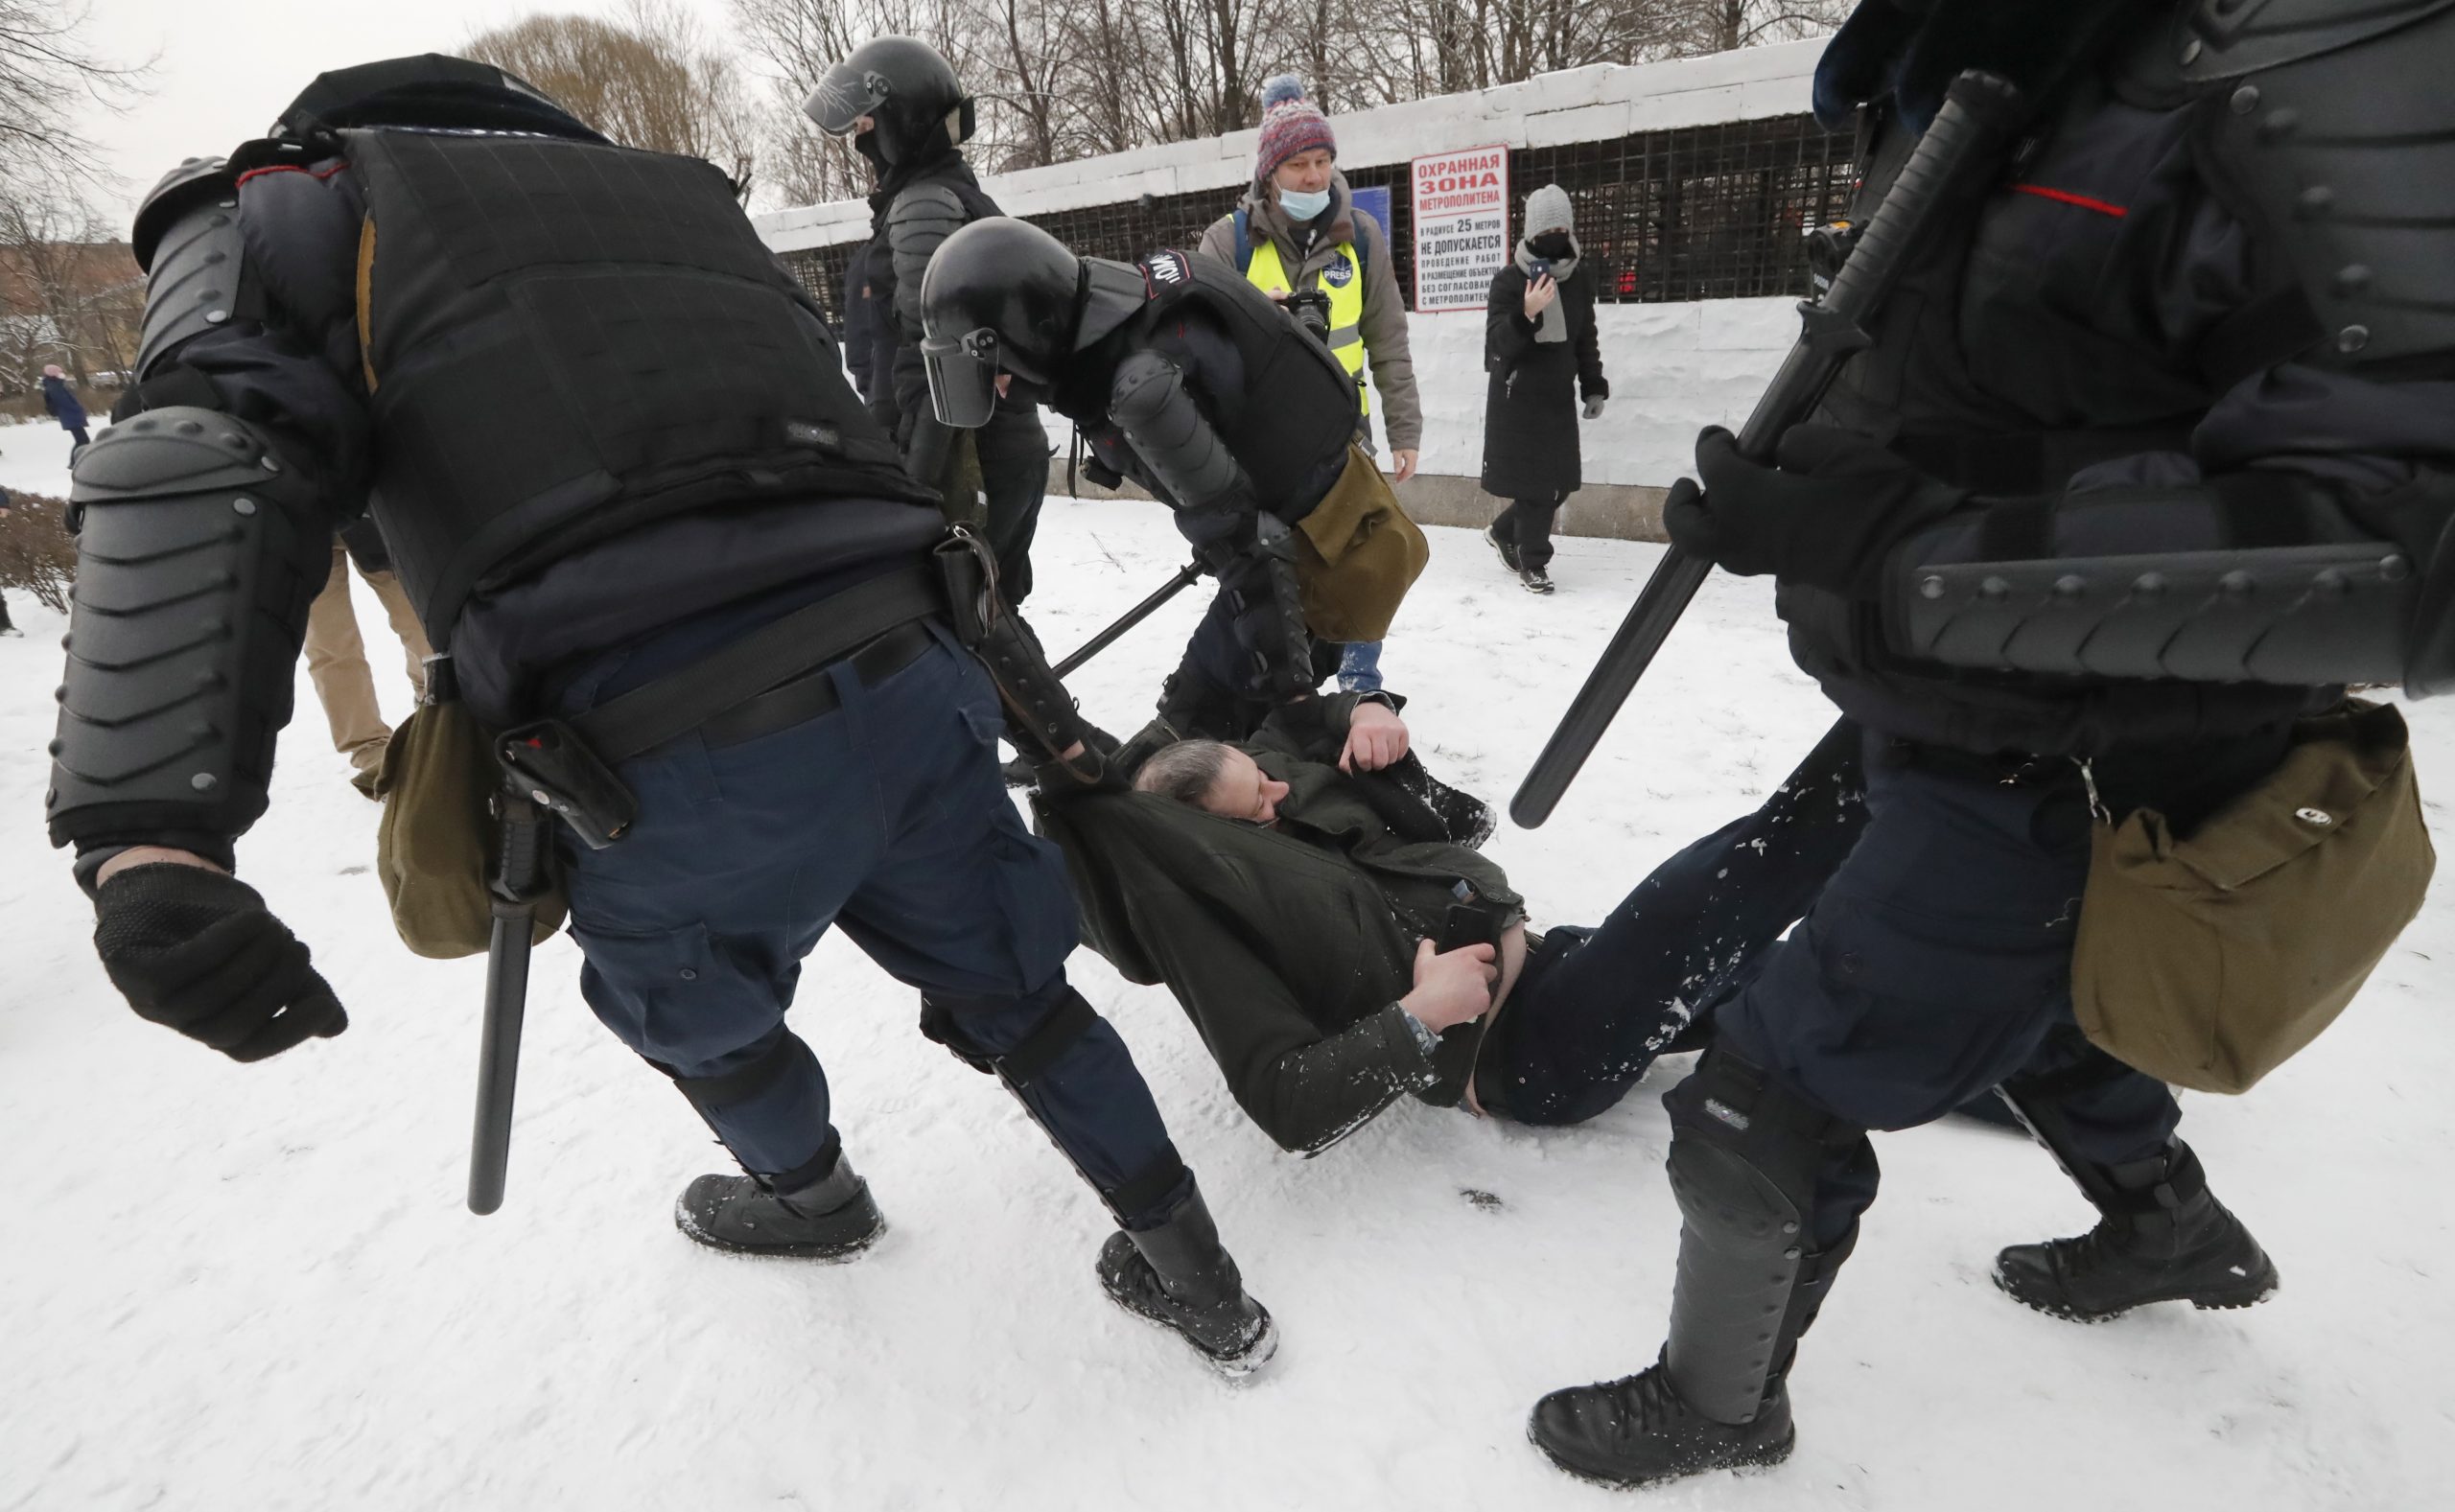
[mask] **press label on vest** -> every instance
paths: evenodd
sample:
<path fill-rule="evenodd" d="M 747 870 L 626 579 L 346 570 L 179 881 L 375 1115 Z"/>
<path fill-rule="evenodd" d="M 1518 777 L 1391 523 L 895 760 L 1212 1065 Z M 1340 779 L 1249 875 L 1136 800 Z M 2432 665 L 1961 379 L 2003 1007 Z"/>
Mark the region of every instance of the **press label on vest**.
<path fill-rule="evenodd" d="M 1354 274 L 1354 265 L 1344 256 L 1332 262 L 1323 271 L 1322 279 L 1334 288 L 1344 288 L 1352 281 Z"/>
<path fill-rule="evenodd" d="M 1703 1110 L 1710 1116 L 1738 1131 L 1746 1131 L 1751 1126 L 1749 1118 L 1718 1100 L 1708 1098 L 1703 1105 Z"/>
<path fill-rule="evenodd" d="M 839 430 L 833 427 L 816 422 L 794 420 L 785 422 L 784 430 L 787 441 L 793 444 L 830 450 L 840 450 L 841 442 Z"/>

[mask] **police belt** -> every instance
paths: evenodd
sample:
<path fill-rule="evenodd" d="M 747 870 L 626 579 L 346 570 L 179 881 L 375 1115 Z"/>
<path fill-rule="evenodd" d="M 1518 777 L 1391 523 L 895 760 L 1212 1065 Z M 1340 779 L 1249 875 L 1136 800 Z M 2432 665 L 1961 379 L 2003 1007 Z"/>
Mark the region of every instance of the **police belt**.
<path fill-rule="evenodd" d="M 937 570 L 924 565 L 894 571 L 804 607 L 673 673 L 634 688 L 567 722 L 570 728 L 600 760 L 613 765 L 696 730 L 712 745 L 733 744 L 818 716 L 841 705 L 829 665 L 849 656 L 861 682 L 873 684 L 915 660 L 930 641 L 919 619 L 946 611 L 946 592 Z"/>
<path fill-rule="evenodd" d="M 514 792 L 556 814 L 591 849 L 602 849 L 622 838 L 638 816 L 636 799 L 613 769 L 620 763 L 694 731 L 712 747 L 735 744 L 807 721 L 840 708 L 842 697 L 829 668 L 844 661 L 862 684 L 875 684 L 916 660 L 933 640 L 923 620 L 947 608 L 947 586 L 936 564 L 888 573 L 795 611 L 673 673 L 646 684 L 570 720 L 541 719 L 503 733 L 493 748 Z"/>

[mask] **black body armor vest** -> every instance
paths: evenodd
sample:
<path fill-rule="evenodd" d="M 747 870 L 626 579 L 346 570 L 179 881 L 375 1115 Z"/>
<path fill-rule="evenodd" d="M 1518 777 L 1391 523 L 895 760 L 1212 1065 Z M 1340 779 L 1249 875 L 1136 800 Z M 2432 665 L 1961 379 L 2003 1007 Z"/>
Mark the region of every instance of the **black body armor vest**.
<path fill-rule="evenodd" d="M 689 511 L 798 498 L 857 497 L 931 501 L 901 472 L 896 451 L 852 394 L 820 316 L 759 240 L 719 171 L 698 159 L 549 138 L 371 130 L 343 132 L 344 149 L 368 206 L 359 252 L 358 322 L 375 436 L 370 501 L 400 575 L 439 648 L 472 593 L 500 586 L 590 543 Z"/>
<path fill-rule="evenodd" d="M 1210 314 L 1232 340 L 1244 366 L 1243 393 L 1206 395 L 1211 422 L 1264 500 L 1288 500 L 1330 459 L 1344 455 L 1355 433 L 1354 384 L 1326 348 L 1303 331 L 1286 312 L 1243 277 L 1208 259 L 1161 251 L 1140 262 L 1148 303 L 1129 325 L 1134 345 L 1148 346 L 1152 336 L 1190 305 Z M 1104 377 L 1096 391 L 1105 404 L 1108 384 Z M 1087 423 L 1106 420 L 1104 414 L 1085 418 Z"/>
<path fill-rule="evenodd" d="M 2225 168 L 2226 135 L 2259 96 L 2221 79 L 2194 77 L 2182 14 L 2152 10 L 2067 92 L 2004 186 L 1924 254 L 1872 324 L 1873 346 L 1845 366 L 1817 418 L 1881 439 L 1926 472 L 2023 509 L 2021 497 L 2060 494 L 2089 465 L 2154 451 L 2189 454 L 2192 429 L 2233 385 L 2280 361 L 2338 361 L 2287 238 L 2275 233 L 2277 194 L 2247 193 Z M 1796 660 L 1849 714 L 1887 733 L 1973 750 L 2062 753 L 2228 737 L 2290 720 L 2331 699 L 2333 690 L 2260 685 L 2130 682 L 1948 668 L 1885 653 L 1875 609 L 1805 585 L 1784 584 L 1777 597 Z M 2158 337 L 2156 321 L 2119 302 L 2143 296 L 2122 266 L 2174 255 L 2191 229 L 2185 215 L 2199 193 L 2212 193 L 2256 239 L 2244 252 L 2251 297 L 2179 348 Z M 1866 168 L 1853 217 L 1870 216 L 1916 144 L 1879 108 L 1862 120 L 1859 158 Z"/>

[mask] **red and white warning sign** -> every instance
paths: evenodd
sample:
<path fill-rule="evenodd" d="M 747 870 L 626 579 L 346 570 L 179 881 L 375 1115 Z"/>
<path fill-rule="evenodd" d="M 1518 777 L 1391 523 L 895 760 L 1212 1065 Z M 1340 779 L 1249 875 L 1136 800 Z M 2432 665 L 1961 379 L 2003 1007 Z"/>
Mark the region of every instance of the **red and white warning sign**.
<path fill-rule="evenodd" d="M 1485 306 L 1491 277 L 1509 257 L 1508 148 L 1502 145 L 1413 158 L 1413 221 L 1415 232 L 1415 310 L 1422 312 L 1481 310 Z"/>

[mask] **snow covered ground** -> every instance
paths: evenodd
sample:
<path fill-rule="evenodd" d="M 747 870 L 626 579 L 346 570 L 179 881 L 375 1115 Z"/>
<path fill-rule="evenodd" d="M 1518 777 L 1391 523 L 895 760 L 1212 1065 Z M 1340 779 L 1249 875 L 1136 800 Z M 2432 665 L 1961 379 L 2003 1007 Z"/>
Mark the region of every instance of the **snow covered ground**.
<path fill-rule="evenodd" d="M 346 1035 L 242 1068 L 131 1016 L 90 956 L 90 914 L 39 826 L 60 622 L 16 597 L 27 638 L 0 643 L 0 905 L 11 942 L 0 1031 L 0 1509 L 218 1508 L 1606 1508 L 2189 1509 L 2444 1506 L 2455 1474 L 2448 1204 L 2439 1168 L 2455 1128 L 2455 1034 L 2444 1017 L 2455 920 L 2442 891 L 2341 1026 L 2244 1101 L 2192 1099 L 2186 1125 L 2220 1190 L 2282 1267 L 2282 1293 L 2246 1314 L 2164 1309 L 2088 1329 L 2012 1306 L 1985 1279 L 1997 1245 L 2086 1227 L 2090 1213 L 2042 1154 L 1999 1132 L 1950 1126 L 1880 1138 L 1887 1188 L 1794 1380 L 1800 1449 L 1785 1468 L 1622 1498 L 1561 1477 L 1523 1439 L 1525 1410 L 1542 1390 L 1648 1363 L 1669 1298 L 1677 1217 L 1662 1175 L 1668 1062 L 1618 1109 L 1583 1128 L 1539 1132 L 1405 1104 L 1315 1162 L 1285 1157 L 1243 1120 L 1173 1001 L 1078 955 L 1076 979 L 1129 1037 L 1285 1346 L 1263 1378 L 1232 1387 L 1101 1298 L 1089 1269 L 1104 1215 L 1007 1099 L 916 1034 L 914 999 L 834 939 L 811 962 L 795 1021 L 828 1064 L 848 1143 L 894 1224 L 875 1253 L 834 1268 L 717 1256 L 676 1235 L 667 1209 L 691 1175 L 726 1167 L 687 1105 L 589 1018 L 567 940 L 539 951 L 508 1205 L 484 1221 L 460 1207 L 482 968 L 414 960 L 392 940 L 370 864 L 377 811 L 348 787 L 303 679 L 271 814 L 243 847 L 243 870 L 315 949 L 354 1017 Z M 1545 919 L 1591 920 L 1676 846 L 1757 802 L 1828 723 L 1827 709 L 1789 664 L 1763 587 L 1717 578 L 1552 825 L 1491 842 Z M 1505 799 L 1655 557 L 1654 547 L 1564 539 L 1551 599 L 1524 594 L 1467 532 L 1434 530 L 1435 557 L 1386 654 L 1428 761 L 1468 789 Z M 1052 500 L 1042 528 L 1036 620 L 1062 652 L 1158 584 L 1180 554 L 1151 505 Z M 1088 710 L 1115 730 L 1135 725 L 1197 610 L 1190 594 L 1079 675 Z M 58 486 L 60 433 L 0 429 L 0 484 Z M 2455 703 L 2415 711 L 2425 781 L 2455 758 Z M 389 709 L 407 703 L 394 658 L 376 655 Z"/>

